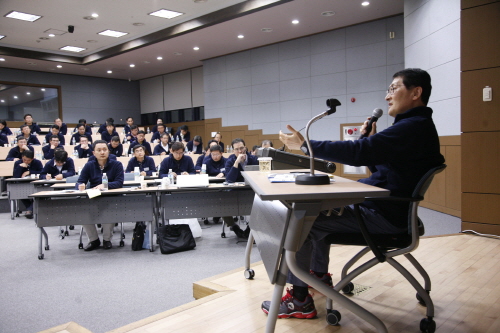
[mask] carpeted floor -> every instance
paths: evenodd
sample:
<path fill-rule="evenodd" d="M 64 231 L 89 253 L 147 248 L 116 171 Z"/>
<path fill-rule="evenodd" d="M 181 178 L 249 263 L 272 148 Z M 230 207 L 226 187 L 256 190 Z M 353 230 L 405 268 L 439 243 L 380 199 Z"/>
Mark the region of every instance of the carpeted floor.
<path fill-rule="evenodd" d="M 125 224 L 126 236 L 124 248 L 117 247 L 118 242 L 115 237 L 113 249 L 108 251 L 101 249 L 89 253 L 78 249 L 78 234 L 76 230 L 64 239 L 59 239 L 57 228 L 48 228 L 50 251 L 46 251 L 45 260 L 38 260 L 38 242 L 39 232 L 33 221 L 21 217 L 11 221 L 9 213 L 0 213 L 0 265 L 1 269 L 0 280 L 0 333 L 32 333 L 68 322 L 74 321 L 95 333 L 105 332 L 192 301 L 192 283 L 211 276 L 244 266 L 244 252 L 246 243 L 236 243 L 236 238 L 232 232 L 227 232 L 228 238 L 221 239 L 221 224 L 202 225 L 203 235 L 197 241 L 196 250 L 163 256 L 158 249 L 153 254 L 146 250 L 135 252 L 130 249 L 133 223 Z M 460 229 L 460 219 L 422 208 L 420 215 L 426 226 L 426 235 L 457 233 Z M 252 262 L 260 261 L 259 253 L 254 246 Z M 0 200 L 1 206 L 6 200 Z"/>

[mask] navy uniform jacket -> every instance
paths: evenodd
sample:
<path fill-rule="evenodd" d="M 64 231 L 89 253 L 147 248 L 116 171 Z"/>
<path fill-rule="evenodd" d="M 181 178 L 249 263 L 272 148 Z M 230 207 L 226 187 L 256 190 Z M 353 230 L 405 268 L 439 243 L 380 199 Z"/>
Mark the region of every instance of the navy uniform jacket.
<path fill-rule="evenodd" d="M 106 127 L 106 123 L 102 124 L 101 124 L 97 132 L 100 134 L 101 134 L 107 131 Z"/>
<path fill-rule="evenodd" d="M 154 132 L 151 139 L 151 142 L 154 142 L 154 140 L 158 140 L 159 143 L 160 141 L 161 135 L 165 134 L 169 134 L 165 132 L 162 133 L 158 132 Z M 168 140 L 169 144 L 171 142 L 171 138 L 169 135 L 169 142 Z"/>
<path fill-rule="evenodd" d="M 79 133 L 75 133 L 74 135 L 73 133 L 71 140 L 70 139 L 70 144 L 74 143 L 73 142 L 73 139 L 75 139 L 75 143 L 79 143 L 81 135 Z M 92 144 L 92 137 L 91 135 L 86 133 L 85 135 L 88 139 L 89 143 Z"/>
<path fill-rule="evenodd" d="M 93 149 L 91 145 L 89 143 L 88 148 L 89 149 L 82 149 L 81 145 L 77 145 L 74 150 L 78 152 L 78 157 L 81 158 L 87 158 L 93 156 Z"/>
<path fill-rule="evenodd" d="M 110 135 L 106 129 L 105 131 L 101 133 L 101 139 L 109 143 L 111 142 L 111 138 L 115 136 L 119 136 L 117 132 L 115 131 L 111 132 L 113 133 L 111 134 Z"/>
<path fill-rule="evenodd" d="M 165 152 L 166 154 L 170 154 L 170 145 L 167 145 L 167 150 L 165 150 L 160 141 L 160 143 L 155 146 L 153 153 L 153 155 L 161 155 L 162 152 Z"/>
<path fill-rule="evenodd" d="M 129 125 L 128 124 L 124 126 L 125 135 L 128 135 L 129 134 L 131 130 Z"/>
<path fill-rule="evenodd" d="M 226 158 L 222 157 L 221 158 L 218 162 L 216 162 L 212 159 L 211 155 L 205 157 L 202 163 L 202 164 L 206 164 L 206 173 L 210 176 L 216 176 L 220 173 L 223 173 L 225 176 L 226 169 L 225 171 Z"/>
<path fill-rule="evenodd" d="M 20 150 L 19 146 L 18 146 L 11 148 L 6 158 L 6 161 L 13 161 L 15 157 L 16 158 L 20 159 L 22 158 L 22 154 Z M 30 146 L 27 146 L 29 150 L 34 151 L 34 148 Z"/>
<path fill-rule="evenodd" d="M 192 139 L 190 137 L 190 133 L 188 130 L 182 139 L 181 140 L 180 130 L 178 130 L 174 136 L 174 141 L 180 141 L 178 142 L 184 141 L 188 142 Z"/>
<path fill-rule="evenodd" d="M 236 169 L 234 166 L 234 164 L 237 158 L 235 154 L 231 154 L 227 159 L 225 169 L 226 167 L 226 180 L 229 182 L 243 182 L 244 180 L 243 176 L 241 175 L 241 171 L 244 171 L 242 164 L 240 163 Z M 246 165 L 258 165 L 258 157 L 250 154 L 249 152 L 246 152 L 247 157 L 246 161 L 247 161 Z"/>
<path fill-rule="evenodd" d="M 152 176 L 153 171 L 156 171 L 156 167 L 153 158 L 152 158 L 148 156 L 144 156 L 144 160 L 143 162 L 139 162 L 136 157 L 132 157 L 129 161 L 126 170 L 127 174 L 129 172 L 133 172 L 135 167 L 139 167 L 140 171 L 145 171 L 147 176 Z"/>
<path fill-rule="evenodd" d="M 195 147 L 193 142 L 194 141 L 189 141 L 186 145 L 188 149 L 188 151 L 192 152 L 195 154 L 202 154 L 203 152 L 203 148 L 201 143 L 196 146 Z M 195 148 L 197 148 L 194 151 L 192 150 Z"/>
<path fill-rule="evenodd" d="M 204 160 L 206 157 L 204 154 L 199 156 L 195 165 L 195 170 L 197 170 L 197 171 L 201 170 L 202 165 Z"/>
<path fill-rule="evenodd" d="M 70 177 L 75 175 L 75 171 L 74 162 L 71 158 L 68 157 L 67 160 L 62 166 L 61 172 L 59 172 L 59 170 L 55 164 L 55 159 L 53 158 L 45 164 L 40 174 L 40 179 L 46 179 L 46 175 L 49 174 L 54 178 L 56 176 L 61 173 L 64 179 L 65 178 Z"/>
<path fill-rule="evenodd" d="M 55 149 L 51 149 L 51 145 L 49 144 L 43 147 L 42 148 L 44 159 L 48 160 L 54 158 L 54 153 Z M 64 148 L 61 144 L 55 148 Z"/>
<path fill-rule="evenodd" d="M 60 128 L 60 132 L 59 133 L 63 135 L 66 135 L 67 133 L 67 125 L 64 123 L 62 123 Z"/>
<path fill-rule="evenodd" d="M 86 125 L 85 130 L 85 134 L 92 135 L 92 130 L 90 126 L 88 125 Z M 73 133 L 78 133 L 78 127 L 75 127 L 73 131 Z"/>
<path fill-rule="evenodd" d="M 114 160 L 109 159 L 102 171 L 97 160 L 88 161 L 84 166 L 78 179 L 78 182 L 74 185 L 77 190 L 79 184 L 87 184 L 87 182 L 90 182 L 90 188 L 96 187 L 102 183 L 102 177 L 103 173 L 106 173 L 108 180 L 108 188 L 111 189 L 119 188 L 123 187 L 124 177 L 123 166 L 121 162 Z"/>
<path fill-rule="evenodd" d="M 5 134 L 1 134 L 0 132 L 0 145 L 4 145 L 9 144 L 9 141 L 6 135 Z"/>
<path fill-rule="evenodd" d="M 28 139 L 27 140 L 27 145 L 40 145 L 40 143 L 36 135 L 30 135 Z"/>
<path fill-rule="evenodd" d="M 33 159 L 30 165 L 26 168 L 19 166 L 23 163 L 22 159 L 17 161 L 14 164 L 13 173 L 13 177 L 16 178 L 21 178 L 23 173 L 30 170 L 30 174 L 40 174 L 43 168 L 42 162 L 36 159 Z"/>
<path fill-rule="evenodd" d="M 9 127 L 5 126 L 4 127 L 1 131 L 0 129 L 0 133 L 2 134 L 7 135 L 12 135 L 12 132 Z"/>
<path fill-rule="evenodd" d="M 360 182 L 390 190 L 391 196 L 402 197 L 410 197 L 417 184 L 423 175 L 432 168 L 444 164 L 444 158 L 440 152 L 439 138 L 432 117 L 432 109 L 425 107 L 416 107 L 396 116 L 392 126 L 372 136 L 355 141 L 310 141 L 315 157 L 335 162 L 356 166 L 368 166 L 372 173 L 370 177 L 359 180 Z M 373 201 L 364 201 L 363 205 L 378 212 L 394 225 L 403 228 L 407 227 L 409 203 L 405 202 Z"/>
<path fill-rule="evenodd" d="M 137 142 L 139 141 L 134 141 L 130 143 L 129 150 L 128 154 L 133 154 L 133 150 L 132 150 L 134 146 L 139 144 L 145 147 L 146 151 L 147 152 L 145 152 L 147 156 L 152 155 L 151 147 L 149 143 L 144 139 L 145 140 L 141 143 Z"/>
<path fill-rule="evenodd" d="M 41 131 L 40 127 L 34 122 L 33 121 L 32 125 L 27 125 L 30 127 L 31 133 L 32 134 L 39 134 Z"/>
<path fill-rule="evenodd" d="M 58 135 L 59 140 L 61 145 L 65 145 L 65 139 L 64 135 L 59 132 Z M 48 143 L 50 142 L 50 138 L 53 134 L 52 133 L 48 133 L 45 137 L 46 143 Z"/>
<path fill-rule="evenodd" d="M 195 174 L 196 172 L 192 159 L 193 158 L 183 155 L 180 161 L 175 160 L 172 154 L 171 154 L 161 162 L 159 173 L 159 177 L 161 178 L 168 175 L 169 168 L 178 175 L 182 174 L 182 172 L 187 172 L 190 174 Z"/>
<path fill-rule="evenodd" d="M 110 145 L 112 144 L 108 144 L 108 149 L 110 150 L 110 154 L 114 154 L 114 155 L 119 157 L 123 155 L 123 145 L 121 143 L 115 148 L 114 148 Z"/>

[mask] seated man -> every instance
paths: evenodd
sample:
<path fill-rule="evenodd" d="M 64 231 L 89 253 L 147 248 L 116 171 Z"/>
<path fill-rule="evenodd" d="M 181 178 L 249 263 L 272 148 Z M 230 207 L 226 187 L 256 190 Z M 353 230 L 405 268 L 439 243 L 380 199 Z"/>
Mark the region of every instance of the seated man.
<path fill-rule="evenodd" d="M 145 132 L 141 130 L 137 133 L 137 137 L 136 140 L 130 143 L 128 154 L 132 154 L 132 150 L 134 146 L 139 145 L 140 145 L 144 146 L 146 154 L 146 156 L 148 156 L 152 155 L 151 147 L 149 143 L 145 140 Z"/>
<path fill-rule="evenodd" d="M 78 158 L 88 158 L 92 156 L 93 156 L 93 150 L 91 145 L 89 144 L 88 139 L 85 135 L 80 138 L 80 144 L 75 146 L 74 150 L 78 152 Z"/>
<path fill-rule="evenodd" d="M 114 124 L 112 122 L 108 122 L 107 124 L 106 122 L 105 132 L 104 130 L 101 134 L 101 139 L 107 142 L 108 143 L 110 143 L 112 138 L 116 136 L 120 137 L 119 136 L 117 132 L 116 132 Z"/>
<path fill-rule="evenodd" d="M 152 128 L 151 132 L 155 133 L 156 132 L 158 131 L 158 127 L 156 127 L 160 124 L 163 124 L 163 120 L 159 118 L 158 120 L 157 118 L 157 124 Z"/>
<path fill-rule="evenodd" d="M 203 145 L 201 136 L 197 135 L 198 136 L 195 136 L 193 140 L 188 142 L 186 146 L 188 151 L 194 154 L 202 154 L 203 152 Z"/>
<path fill-rule="evenodd" d="M 77 190 L 84 190 L 88 181 L 90 184 L 89 188 L 98 189 L 103 190 L 102 179 L 104 173 L 108 178 L 108 189 L 114 189 L 123 187 L 124 177 L 123 166 L 121 162 L 109 159 L 109 150 L 105 141 L 101 140 L 96 140 L 93 145 L 93 152 L 95 160 L 87 162 L 84 166 L 79 177 L 78 181 L 75 186 Z M 92 251 L 100 246 L 100 242 L 97 231 L 96 226 L 92 224 L 83 226 L 89 238 L 89 244 L 83 249 L 86 251 Z M 112 245 L 111 240 L 114 223 L 102 224 L 103 232 L 103 245 L 104 249 L 111 249 Z"/>
<path fill-rule="evenodd" d="M 35 121 L 34 123 L 33 120 L 33 119 L 31 114 L 27 114 L 25 115 L 24 116 L 25 124 L 22 126 L 26 125 L 29 126 L 31 135 L 32 134 L 39 134 L 41 133 L 41 129 L 40 128 Z M 22 131 L 22 128 L 21 129 Z"/>
<path fill-rule="evenodd" d="M 85 134 L 92 135 L 92 131 L 91 127 L 87 125 L 86 120 L 87 119 L 79 119 L 78 124 L 73 131 L 73 133 L 79 132 L 78 131 L 79 125 L 83 124 L 85 127 L 84 135 Z M 91 139 L 90 142 L 92 142 Z"/>
<path fill-rule="evenodd" d="M 204 158 L 203 162 L 206 166 L 206 173 L 210 176 L 221 178 L 225 177 L 225 168 L 226 158 L 223 157 L 220 145 L 214 144 L 209 148 L 210 154 Z"/>
<path fill-rule="evenodd" d="M 172 169 L 172 173 L 174 177 L 181 174 L 183 175 L 194 174 L 196 173 L 193 162 L 191 157 L 184 156 L 184 144 L 181 142 L 173 142 L 171 150 L 171 154 L 162 161 L 160 165 L 159 178 L 167 177 L 170 169 Z"/>
<path fill-rule="evenodd" d="M 26 139 L 27 143 L 27 145 L 40 145 L 40 143 L 36 135 L 31 134 L 31 130 L 29 126 L 27 125 L 23 125 L 19 128 L 21 128 L 22 136 Z"/>
<path fill-rule="evenodd" d="M 0 119 L 0 134 L 3 134 L 7 136 L 13 134 L 9 127 L 8 128 L 6 120 L 2 119 Z"/>
<path fill-rule="evenodd" d="M 420 69 L 405 69 L 394 74 L 385 98 L 388 102 L 388 114 L 395 118 L 394 124 L 377 134 L 375 121 L 368 137 L 355 141 L 310 141 L 315 157 L 335 162 L 351 165 L 367 165 L 372 173 L 369 178 L 361 179 L 360 182 L 390 190 L 393 197 L 410 197 L 421 177 L 432 168 L 444 164 L 444 159 L 440 152 L 439 138 L 432 117 L 433 111 L 427 105 L 431 91 L 431 79 L 428 73 Z M 302 247 L 296 254 L 297 264 L 303 270 L 309 272 L 328 285 L 333 285 L 328 270 L 330 245 L 325 242 L 325 237 L 331 233 L 342 232 L 360 233 L 353 206 L 346 206 L 341 216 L 320 214 L 316 220 L 306 241 Z M 366 200 L 360 206 L 360 210 L 369 232 L 374 234 L 401 233 L 407 232 L 407 226 L 409 203 L 394 201 L 374 201 Z M 279 318 L 311 318 L 317 315 L 312 297 L 308 292 L 308 285 L 290 273 L 288 280 L 293 286 L 282 300 L 279 310 Z M 288 124 L 289 135 L 280 133 L 280 140 L 291 149 L 301 149 L 308 153 L 303 136 Z M 270 302 L 263 302 L 262 309 L 266 314 L 269 310 Z M 361 133 L 366 133 L 367 122 L 361 127 Z"/>
<path fill-rule="evenodd" d="M 65 145 L 65 138 L 63 134 L 61 134 L 60 129 L 61 128 L 57 125 L 52 125 L 51 128 L 51 132 L 46 135 L 45 138 L 45 142 L 49 143 L 50 139 L 51 136 L 54 135 L 58 136 L 60 144 L 63 145 Z"/>
<path fill-rule="evenodd" d="M 101 124 L 97 132 L 97 133 L 102 135 L 107 129 L 107 127 L 109 123 L 114 124 L 114 119 L 112 118 L 107 118 L 105 122 L 106 123 Z"/>
<path fill-rule="evenodd" d="M 263 148 L 268 148 L 273 147 L 273 145 L 272 141 L 268 140 L 263 140 L 261 146 Z"/>
<path fill-rule="evenodd" d="M 135 167 L 139 167 L 141 177 L 142 176 L 152 176 L 152 174 L 156 169 L 154 159 L 148 156 L 145 156 L 145 148 L 141 145 L 136 145 L 133 149 L 134 156 L 129 161 L 125 172 L 129 173 L 130 172 L 134 173 Z"/>
<path fill-rule="evenodd" d="M 77 133 L 73 134 L 70 143 L 71 141 L 71 145 L 74 145 L 80 142 L 80 138 L 83 137 L 87 137 L 88 141 L 88 142 L 92 144 L 92 138 L 91 134 L 86 133 L 86 125 L 84 124 L 79 124 L 77 127 Z"/>
<path fill-rule="evenodd" d="M 42 170 L 40 174 L 40 179 L 46 179 L 48 180 L 52 179 L 61 180 L 65 178 L 70 177 L 75 175 L 75 170 L 74 163 L 72 159 L 68 157 L 68 153 L 62 148 L 57 148 L 54 153 L 54 158 L 47 162 Z"/>
<path fill-rule="evenodd" d="M 217 141 L 219 146 L 222 148 L 222 152 L 224 152 L 224 148 L 225 149 L 227 148 L 225 147 L 223 142 L 221 141 L 222 137 L 221 133 L 220 132 L 216 132 L 216 133 L 213 138 L 213 140 Z"/>
<path fill-rule="evenodd" d="M 153 155 L 166 155 L 170 153 L 169 146 L 170 136 L 166 133 L 165 133 L 161 135 L 159 144 L 155 146 L 153 153 Z"/>
<path fill-rule="evenodd" d="M 237 138 L 232 141 L 232 147 L 235 152 L 226 159 L 225 172 L 227 182 L 232 183 L 245 181 L 241 173 L 246 165 L 258 165 L 258 160 L 256 156 L 250 154 L 247 150 L 244 140 L 240 138 Z M 232 229 L 238 237 L 247 239 L 251 228 L 247 227 L 245 231 L 241 230 L 239 226 L 235 224 L 233 217 L 229 216 L 225 216 L 223 219 L 226 225 Z"/>
<path fill-rule="evenodd" d="M 158 124 L 157 127 L 157 132 L 154 132 L 151 138 L 151 142 L 153 143 L 155 142 L 159 142 L 162 135 L 164 134 L 168 134 L 165 130 L 165 126 L 162 124 Z M 169 137 L 169 143 L 170 141 L 170 135 Z"/>
<path fill-rule="evenodd" d="M 6 158 L 6 161 L 16 161 L 22 158 L 22 153 L 26 150 L 30 150 L 34 152 L 34 148 L 30 146 L 27 145 L 27 141 L 24 136 L 21 136 L 17 137 L 17 146 L 12 148 L 9 152 Z"/>
<path fill-rule="evenodd" d="M 60 143 L 59 141 L 59 137 L 53 134 L 50 138 L 49 144 L 43 147 L 42 148 L 43 155 L 44 159 L 49 160 L 53 158 L 54 156 L 54 150 L 59 147 L 64 148 Z"/>
<path fill-rule="evenodd" d="M 58 119 L 55 119 L 54 124 L 59 126 L 60 132 L 60 134 L 65 135 L 67 134 L 67 125 L 65 123 L 64 124 L 60 118 L 56 118 Z"/>
<path fill-rule="evenodd" d="M 43 168 L 42 162 L 34 158 L 34 152 L 30 150 L 24 150 L 22 154 L 22 159 L 15 162 L 13 169 L 13 178 L 23 178 L 29 176 L 33 174 L 40 174 Z M 26 212 L 25 217 L 29 219 L 33 218 L 33 199 L 21 199 L 21 202 L 26 206 Z"/>
<path fill-rule="evenodd" d="M 110 153 L 118 157 L 122 156 L 123 154 L 123 146 L 120 142 L 120 140 L 119 136 L 115 136 L 111 138 L 111 142 L 108 145 L 108 147 L 110 151 Z"/>
<path fill-rule="evenodd" d="M 126 136 L 129 135 L 130 131 L 131 131 L 131 127 L 134 123 L 134 121 L 132 117 L 128 117 L 126 120 L 126 124 L 127 123 L 124 127 L 124 131 Z"/>
<path fill-rule="evenodd" d="M 188 130 L 188 126 L 186 125 L 182 125 L 178 130 L 174 136 L 173 140 L 175 141 L 182 142 L 185 144 L 187 144 L 190 140 L 190 133 Z"/>
<path fill-rule="evenodd" d="M 203 161 L 206 157 L 210 156 L 210 147 L 214 146 L 212 145 L 216 145 L 219 143 L 215 140 L 211 140 L 208 142 L 208 146 L 206 149 L 205 153 L 199 156 L 196 162 L 195 167 L 196 172 L 198 173 L 200 172 L 202 167 Z"/>

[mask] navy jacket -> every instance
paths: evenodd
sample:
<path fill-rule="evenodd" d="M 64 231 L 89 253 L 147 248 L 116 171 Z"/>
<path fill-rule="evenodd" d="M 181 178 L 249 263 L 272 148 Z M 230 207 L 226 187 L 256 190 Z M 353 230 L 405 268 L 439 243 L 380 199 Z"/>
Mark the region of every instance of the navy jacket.
<path fill-rule="evenodd" d="M 61 172 L 60 173 L 58 169 L 55 165 L 55 159 L 53 158 L 45 164 L 40 174 L 40 179 L 46 179 L 46 175 L 49 174 L 54 178 L 56 176 L 61 173 L 63 177 L 64 178 L 70 177 L 75 175 L 75 171 L 74 162 L 71 158 L 68 157 L 67 160 L 62 166 Z"/>
<path fill-rule="evenodd" d="M 106 127 L 106 123 L 100 125 L 98 131 L 96 131 L 100 134 L 102 134 L 102 133 L 107 131 Z"/>
<path fill-rule="evenodd" d="M 111 134 L 110 135 L 106 129 L 105 131 L 101 133 L 101 139 L 109 143 L 111 142 L 111 138 L 115 136 L 119 136 L 117 132 L 115 131 Z"/>
<path fill-rule="evenodd" d="M 391 196 L 402 197 L 409 197 L 420 179 L 430 169 L 444 163 L 444 158 L 440 152 L 439 138 L 432 117 L 432 109 L 425 107 L 417 107 L 397 115 L 392 126 L 370 137 L 355 141 L 311 141 L 311 146 L 314 152 L 315 157 L 340 163 L 356 166 L 368 166 L 372 174 L 369 178 L 358 180 L 363 183 L 390 190 Z M 407 227 L 408 213 L 408 203 L 373 201 L 365 201 L 363 205 L 376 210 L 390 222 L 395 225 L 402 228 Z"/>
<path fill-rule="evenodd" d="M 61 146 L 62 145 L 65 145 L 65 139 L 64 135 L 60 132 L 58 133 L 58 137 L 60 141 Z M 46 143 L 50 143 L 50 138 L 53 134 L 52 133 L 48 133 L 45 137 Z"/>
<path fill-rule="evenodd" d="M 108 180 L 108 188 L 111 189 L 119 188 L 123 187 L 124 177 L 123 166 L 121 162 L 114 160 L 108 159 L 108 160 L 103 170 L 101 170 L 97 160 L 90 161 L 85 164 L 78 179 L 78 182 L 74 185 L 77 190 L 79 184 L 87 184 L 87 182 L 90 182 L 90 189 L 102 183 L 102 177 L 103 173 L 106 173 Z"/>
<path fill-rule="evenodd" d="M 185 136 L 184 136 L 182 141 L 181 139 L 180 130 L 178 130 L 174 136 L 174 141 L 180 141 L 178 142 L 184 141 L 188 142 L 192 139 L 190 137 L 190 133 L 191 132 L 187 131 Z"/>
<path fill-rule="evenodd" d="M 167 150 L 166 150 L 162 147 L 161 143 L 160 143 L 156 145 L 153 152 L 153 155 L 161 155 L 162 152 L 165 152 L 167 155 L 170 154 L 170 145 L 167 145 Z"/>
<path fill-rule="evenodd" d="M 70 143 L 71 144 L 73 143 L 73 139 L 75 139 L 75 143 L 79 143 L 81 135 L 78 133 L 74 133 L 71 138 Z M 94 141 L 92 141 L 92 137 L 91 135 L 86 133 L 85 136 L 87 137 L 90 144 Z"/>
<path fill-rule="evenodd" d="M 34 122 L 33 121 L 32 125 L 27 125 L 30 127 L 31 133 L 32 134 L 39 134 L 41 131 L 40 127 Z"/>
<path fill-rule="evenodd" d="M 188 149 L 188 151 L 192 152 L 195 154 L 201 154 L 203 153 L 203 149 L 202 144 L 198 144 L 198 146 L 194 146 L 194 145 L 193 141 L 189 141 L 186 145 Z M 193 151 L 193 150 L 195 147 L 196 149 Z"/>
<path fill-rule="evenodd" d="M 127 174 L 129 172 L 133 172 L 135 167 L 139 167 L 140 171 L 145 171 L 147 176 L 152 176 L 153 171 L 156 171 L 156 167 L 153 158 L 146 156 L 145 155 L 143 163 L 139 162 L 138 161 L 136 157 L 132 157 L 129 161 L 126 170 Z"/>
<path fill-rule="evenodd" d="M 0 145 L 4 145 L 9 144 L 9 141 L 6 135 L 5 134 L 1 134 L 0 132 Z"/>
<path fill-rule="evenodd" d="M 243 176 L 241 175 L 241 171 L 245 171 L 241 163 L 235 169 L 234 164 L 237 158 L 234 153 L 227 158 L 225 167 L 226 171 L 225 173 L 227 182 L 243 182 L 244 180 Z M 247 161 L 246 165 L 258 165 L 258 157 L 250 154 L 250 152 L 246 152 L 247 157 L 246 161 Z"/>
<path fill-rule="evenodd" d="M 48 160 L 54 158 L 54 150 L 56 149 L 51 149 L 51 145 L 49 144 L 41 148 L 43 153 L 44 159 Z M 60 148 L 65 148 L 60 144 L 57 148 L 62 147 Z"/>
<path fill-rule="evenodd" d="M 11 148 L 6 158 L 6 161 L 12 161 L 16 158 L 20 159 L 22 158 L 22 154 L 20 151 L 19 146 L 18 146 Z M 29 150 L 34 151 L 34 148 L 30 146 L 27 146 Z"/>
<path fill-rule="evenodd" d="M 30 135 L 30 136 L 27 140 L 27 145 L 40 145 L 40 141 L 38 139 L 36 135 Z"/>
<path fill-rule="evenodd" d="M 129 125 L 128 124 L 124 126 L 125 135 L 128 135 L 129 134 L 131 130 Z"/>
<path fill-rule="evenodd" d="M 151 139 L 151 142 L 154 142 L 154 140 L 158 140 L 159 143 L 160 141 L 161 135 L 165 134 L 169 134 L 165 132 L 162 133 L 158 132 L 154 132 Z M 169 144 L 171 142 L 171 138 L 169 135 L 169 142 L 168 140 Z"/>
<path fill-rule="evenodd" d="M 60 132 L 59 133 L 63 135 L 66 135 L 67 133 L 67 125 L 64 123 L 63 122 L 60 128 Z"/>
<path fill-rule="evenodd" d="M 195 170 L 197 171 L 201 170 L 202 165 L 204 160 L 206 157 L 204 154 L 199 156 L 195 165 Z"/>
<path fill-rule="evenodd" d="M 42 162 L 36 159 L 33 159 L 30 165 L 26 168 L 19 166 L 23 163 L 22 159 L 17 161 L 14 164 L 13 173 L 13 177 L 16 178 L 21 178 L 23 173 L 26 171 L 30 171 L 30 174 L 40 174 L 43 168 Z"/>
<path fill-rule="evenodd" d="M 193 162 L 191 157 L 187 156 L 183 156 L 180 161 L 175 160 L 171 153 L 167 158 L 163 159 L 160 165 L 159 176 L 161 178 L 168 175 L 169 168 L 178 175 L 182 174 L 182 172 L 187 172 L 190 174 L 195 174 L 196 172 Z"/>
<path fill-rule="evenodd" d="M 86 125 L 85 130 L 85 134 L 92 135 L 92 130 L 90 126 L 88 125 Z M 78 133 L 78 127 L 75 127 L 73 131 L 73 133 Z"/>
<path fill-rule="evenodd" d="M 12 135 L 12 132 L 9 127 L 5 126 L 1 131 L 0 129 L 0 133 L 6 135 Z"/>
<path fill-rule="evenodd" d="M 112 144 L 108 144 L 108 149 L 110 150 L 110 154 L 114 154 L 114 155 L 119 157 L 123 155 L 123 145 L 121 143 L 115 148 L 114 148 L 110 145 Z"/>
<path fill-rule="evenodd" d="M 221 158 L 218 162 L 216 162 L 212 159 L 211 155 L 209 155 L 204 158 L 202 164 L 206 164 L 206 173 L 210 176 L 216 176 L 220 173 L 222 173 L 225 175 L 226 171 L 225 166 L 226 162 L 226 158 L 222 157 Z"/>
<path fill-rule="evenodd" d="M 147 156 L 152 155 L 151 147 L 149 143 L 145 140 L 141 143 L 137 142 L 139 141 L 132 141 L 134 142 L 130 143 L 129 150 L 128 154 L 132 154 L 133 152 L 133 150 L 132 150 L 135 145 L 139 144 L 145 147 L 146 151 L 147 152 L 145 152 Z"/>
<path fill-rule="evenodd" d="M 93 149 L 91 145 L 89 143 L 88 149 L 85 150 L 81 148 L 81 145 L 76 145 L 74 150 L 78 152 L 78 157 L 81 158 L 88 158 L 92 156 L 93 156 Z"/>

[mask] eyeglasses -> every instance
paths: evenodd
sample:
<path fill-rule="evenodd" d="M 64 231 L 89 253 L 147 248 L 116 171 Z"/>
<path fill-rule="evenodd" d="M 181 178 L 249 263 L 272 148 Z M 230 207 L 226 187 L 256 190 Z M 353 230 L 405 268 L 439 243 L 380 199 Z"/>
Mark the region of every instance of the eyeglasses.
<path fill-rule="evenodd" d="M 242 152 L 246 150 L 246 148 L 244 145 L 243 147 L 235 148 L 234 147 L 234 151 L 237 151 Z"/>
<path fill-rule="evenodd" d="M 387 94 L 392 95 L 393 95 L 398 88 L 402 86 L 403 85 L 396 85 L 394 86 L 390 86 L 387 91 Z"/>

